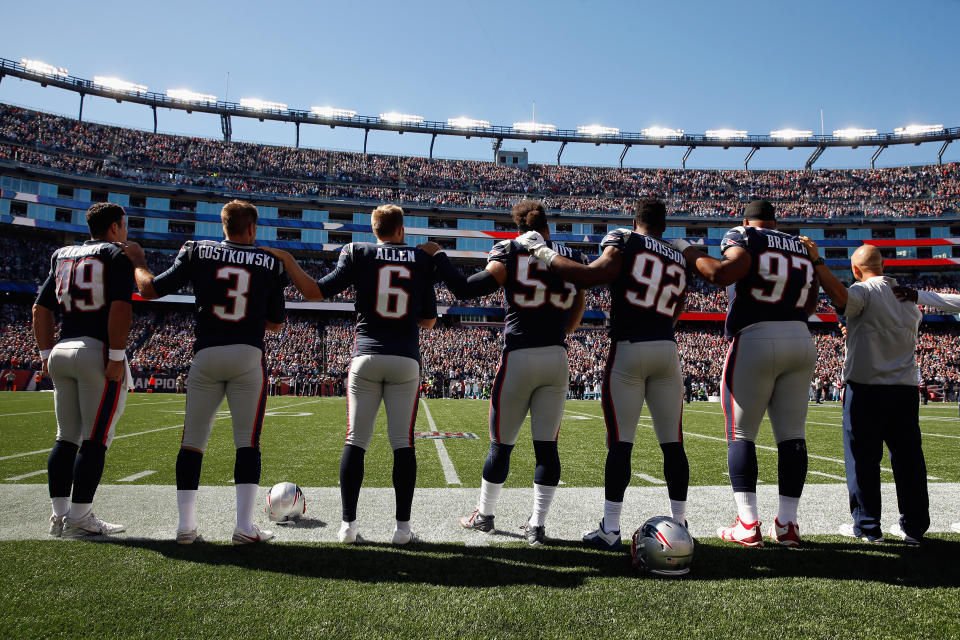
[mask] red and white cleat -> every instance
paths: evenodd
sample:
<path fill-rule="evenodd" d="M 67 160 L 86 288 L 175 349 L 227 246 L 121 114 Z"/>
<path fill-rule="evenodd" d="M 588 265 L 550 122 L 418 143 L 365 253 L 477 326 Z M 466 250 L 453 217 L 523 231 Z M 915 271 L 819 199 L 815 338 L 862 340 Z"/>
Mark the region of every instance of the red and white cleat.
<path fill-rule="evenodd" d="M 782 546 L 791 547 L 798 547 L 801 541 L 799 534 L 799 527 L 797 523 L 788 521 L 785 525 L 781 524 L 777 518 L 774 523 L 770 528 L 769 535 L 770 540 Z"/>
<path fill-rule="evenodd" d="M 732 526 L 718 529 L 717 534 L 720 539 L 733 542 L 750 547 L 763 547 L 763 541 L 759 521 L 749 524 L 744 524 L 738 516 L 736 523 Z"/>

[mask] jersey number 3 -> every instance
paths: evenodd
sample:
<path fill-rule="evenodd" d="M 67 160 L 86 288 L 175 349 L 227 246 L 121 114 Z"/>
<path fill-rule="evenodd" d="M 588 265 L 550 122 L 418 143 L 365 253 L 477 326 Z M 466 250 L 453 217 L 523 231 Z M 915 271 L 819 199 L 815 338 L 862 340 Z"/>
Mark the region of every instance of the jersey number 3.
<path fill-rule="evenodd" d="M 212 313 L 221 320 L 231 322 L 237 322 L 246 317 L 248 303 L 247 296 L 249 291 L 251 275 L 247 269 L 236 267 L 229 267 L 225 266 L 219 268 L 215 273 L 217 280 L 231 280 L 233 286 L 227 289 L 226 294 L 227 298 L 232 299 L 232 304 L 216 305 L 212 306 Z"/>

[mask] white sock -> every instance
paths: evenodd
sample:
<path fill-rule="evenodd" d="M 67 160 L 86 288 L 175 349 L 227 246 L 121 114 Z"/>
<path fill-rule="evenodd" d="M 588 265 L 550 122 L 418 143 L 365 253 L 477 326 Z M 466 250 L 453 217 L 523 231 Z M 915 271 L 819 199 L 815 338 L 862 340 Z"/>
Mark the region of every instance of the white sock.
<path fill-rule="evenodd" d="M 480 497 L 476 507 L 480 514 L 485 515 L 493 515 L 497 501 L 504 483 L 493 483 L 483 479 L 481 486 Z"/>
<path fill-rule="evenodd" d="M 191 531 L 197 528 L 196 513 L 195 515 L 198 490 L 177 490 L 177 502 L 179 517 L 177 531 Z"/>
<path fill-rule="evenodd" d="M 797 523 L 797 514 L 799 501 L 800 497 L 790 497 L 779 494 L 779 506 L 777 518 L 781 525 L 785 525 L 789 522 Z"/>
<path fill-rule="evenodd" d="M 534 484 L 534 501 L 533 512 L 529 521 L 531 525 L 537 527 L 544 526 L 546 516 L 548 512 L 557 488 L 556 486 L 550 486 Z"/>
<path fill-rule="evenodd" d="M 253 483 L 242 483 L 236 485 L 237 507 L 237 526 L 241 531 L 250 532 L 253 528 L 253 512 L 259 486 Z"/>
<path fill-rule="evenodd" d="M 671 499 L 670 504 L 673 519 L 682 524 L 685 522 L 686 501 L 675 500 Z"/>
<path fill-rule="evenodd" d="M 346 521 L 342 521 L 341 526 L 341 531 L 346 530 L 356 530 L 357 526 L 357 520 L 348 522 Z"/>
<path fill-rule="evenodd" d="M 87 516 L 92 510 L 92 503 L 79 503 L 71 502 L 69 511 L 67 517 L 69 520 L 76 521 L 80 520 Z"/>
<path fill-rule="evenodd" d="M 752 524 L 758 522 L 757 494 L 754 492 L 734 492 L 734 498 L 737 506 L 738 514 L 740 521 L 746 525 Z"/>
<path fill-rule="evenodd" d="M 623 503 L 607 500 L 604 501 L 604 515 L 602 524 L 602 528 L 605 533 L 609 533 L 613 531 L 620 531 L 620 520 Z"/>
<path fill-rule="evenodd" d="M 402 521 L 396 520 L 396 528 L 398 532 L 406 533 L 410 532 L 410 521 Z"/>
<path fill-rule="evenodd" d="M 67 515 L 70 509 L 70 497 L 57 497 L 51 499 L 52 505 L 52 515 L 61 518 L 66 515 Z"/>

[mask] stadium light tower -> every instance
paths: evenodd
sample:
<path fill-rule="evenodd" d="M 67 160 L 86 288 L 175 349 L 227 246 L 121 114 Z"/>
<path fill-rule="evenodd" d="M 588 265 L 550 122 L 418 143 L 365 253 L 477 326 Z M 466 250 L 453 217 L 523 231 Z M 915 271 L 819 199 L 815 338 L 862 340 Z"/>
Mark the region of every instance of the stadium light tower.
<path fill-rule="evenodd" d="M 119 91 L 135 93 L 145 93 L 148 88 L 147 86 L 123 80 L 119 78 L 110 76 L 94 76 L 94 83 L 104 88 Z"/>
<path fill-rule="evenodd" d="M 936 133 L 942 132 L 944 128 L 942 124 L 926 125 L 916 124 L 913 124 L 902 127 L 895 128 L 894 133 L 901 136 L 920 135 Z"/>
<path fill-rule="evenodd" d="M 707 130 L 705 134 L 707 138 L 711 138 L 724 140 L 729 139 L 744 138 L 748 136 L 748 130 L 738 130 L 727 128 L 720 128 L 722 129 Z"/>
<path fill-rule="evenodd" d="M 785 140 L 807 138 L 813 135 L 812 130 L 800 130 L 787 128 L 785 129 L 770 131 L 770 137 Z"/>
<path fill-rule="evenodd" d="M 424 122 L 424 117 L 418 115 L 401 113 L 399 112 L 389 112 L 378 114 L 381 121 L 391 124 L 418 124 Z"/>
<path fill-rule="evenodd" d="M 833 130 L 833 136 L 842 139 L 851 139 L 876 136 L 877 134 L 877 129 L 849 128 Z"/>
<path fill-rule="evenodd" d="M 287 110 L 287 104 L 283 103 L 263 100 L 256 98 L 244 98 L 240 100 L 240 104 L 242 107 L 256 111 L 265 111 L 270 110 L 279 111 L 283 111 Z"/>
<path fill-rule="evenodd" d="M 21 58 L 21 63 L 26 70 L 45 75 L 57 76 L 66 78 L 69 74 L 67 69 L 62 67 L 58 67 L 42 61 L 31 59 Z"/>
<path fill-rule="evenodd" d="M 447 120 L 447 124 L 451 127 L 458 129 L 489 129 L 492 124 L 488 121 L 461 116 L 456 118 L 451 118 Z"/>
<path fill-rule="evenodd" d="M 590 125 L 582 125 L 577 127 L 577 132 L 580 134 L 595 137 L 619 135 L 621 129 L 614 127 L 610 127 L 597 124 L 592 124 Z"/>
<path fill-rule="evenodd" d="M 551 133 L 556 131 L 557 127 L 552 124 L 530 121 L 528 122 L 517 122 L 513 123 L 512 128 L 519 133 Z"/>
<path fill-rule="evenodd" d="M 186 89 L 167 89 L 166 94 L 170 99 L 186 102 L 198 102 L 214 103 L 218 101 L 216 95 L 199 93 Z"/>
<path fill-rule="evenodd" d="M 353 110 L 331 107 L 333 106 L 311 106 L 311 113 L 318 116 L 328 118 L 356 118 L 357 112 Z"/>

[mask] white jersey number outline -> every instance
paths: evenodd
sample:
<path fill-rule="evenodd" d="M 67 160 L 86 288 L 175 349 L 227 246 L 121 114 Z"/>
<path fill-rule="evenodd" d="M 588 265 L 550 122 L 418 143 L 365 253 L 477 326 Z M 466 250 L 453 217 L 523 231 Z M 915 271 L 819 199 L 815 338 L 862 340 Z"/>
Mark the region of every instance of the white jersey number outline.
<path fill-rule="evenodd" d="M 547 296 L 547 284 L 530 274 L 531 269 L 547 271 L 549 269 L 532 256 L 519 256 L 517 263 L 517 282 L 534 290 L 530 295 L 519 292 L 514 293 L 513 298 L 514 303 L 523 308 L 537 308 L 543 306 L 548 300 L 551 305 L 560 310 L 569 310 L 573 305 L 577 291 L 572 283 L 564 282 L 566 292 L 555 292 Z"/>
<path fill-rule="evenodd" d="M 808 298 L 813 279 L 814 269 L 810 260 L 799 255 L 791 255 L 788 263 L 787 256 L 779 252 L 773 251 L 765 251 L 758 256 L 757 275 L 774 285 L 769 294 L 763 288 L 755 287 L 750 290 L 752 297 L 759 301 L 773 304 L 782 300 L 789 277 L 789 268 L 803 270 L 805 275 L 805 282 L 798 297 L 795 308 L 804 308 Z"/>
<path fill-rule="evenodd" d="M 393 286 L 393 276 L 409 280 L 412 276 L 410 269 L 405 266 L 392 265 L 381 267 L 378 272 L 376 313 L 384 318 L 397 319 L 405 317 L 408 313 L 409 295 L 402 287 Z"/>
<path fill-rule="evenodd" d="M 239 267 L 225 266 L 219 268 L 215 274 L 216 278 L 222 280 L 233 280 L 233 286 L 227 289 L 226 294 L 228 298 L 232 298 L 232 304 L 230 309 L 225 305 L 214 305 L 211 312 L 222 321 L 237 322 L 246 317 L 248 302 L 247 295 L 249 291 L 251 275 L 247 269 Z"/>
<path fill-rule="evenodd" d="M 106 303 L 105 288 L 103 280 L 104 264 L 100 258 L 88 256 L 77 261 L 73 260 L 65 260 L 58 266 L 56 274 L 56 297 L 66 312 L 76 311 L 93 312 L 102 309 Z M 76 298 L 71 295 L 71 286 L 88 293 L 88 298 Z"/>
<path fill-rule="evenodd" d="M 673 317 L 679 300 L 685 290 L 686 284 L 686 277 L 685 270 L 679 265 L 674 263 L 664 268 L 664 262 L 659 256 L 649 253 L 636 254 L 631 274 L 635 282 L 646 287 L 645 295 L 641 298 L 635 290 L 627 290 L 626 299 L 630 304 L 643 308 L 652 308 L 656 300 L 656 312 L 669 317 Z M 664 273 L 669 277 L 676 278 L 676 283 L 663 285 L 662 281 Z"/>

